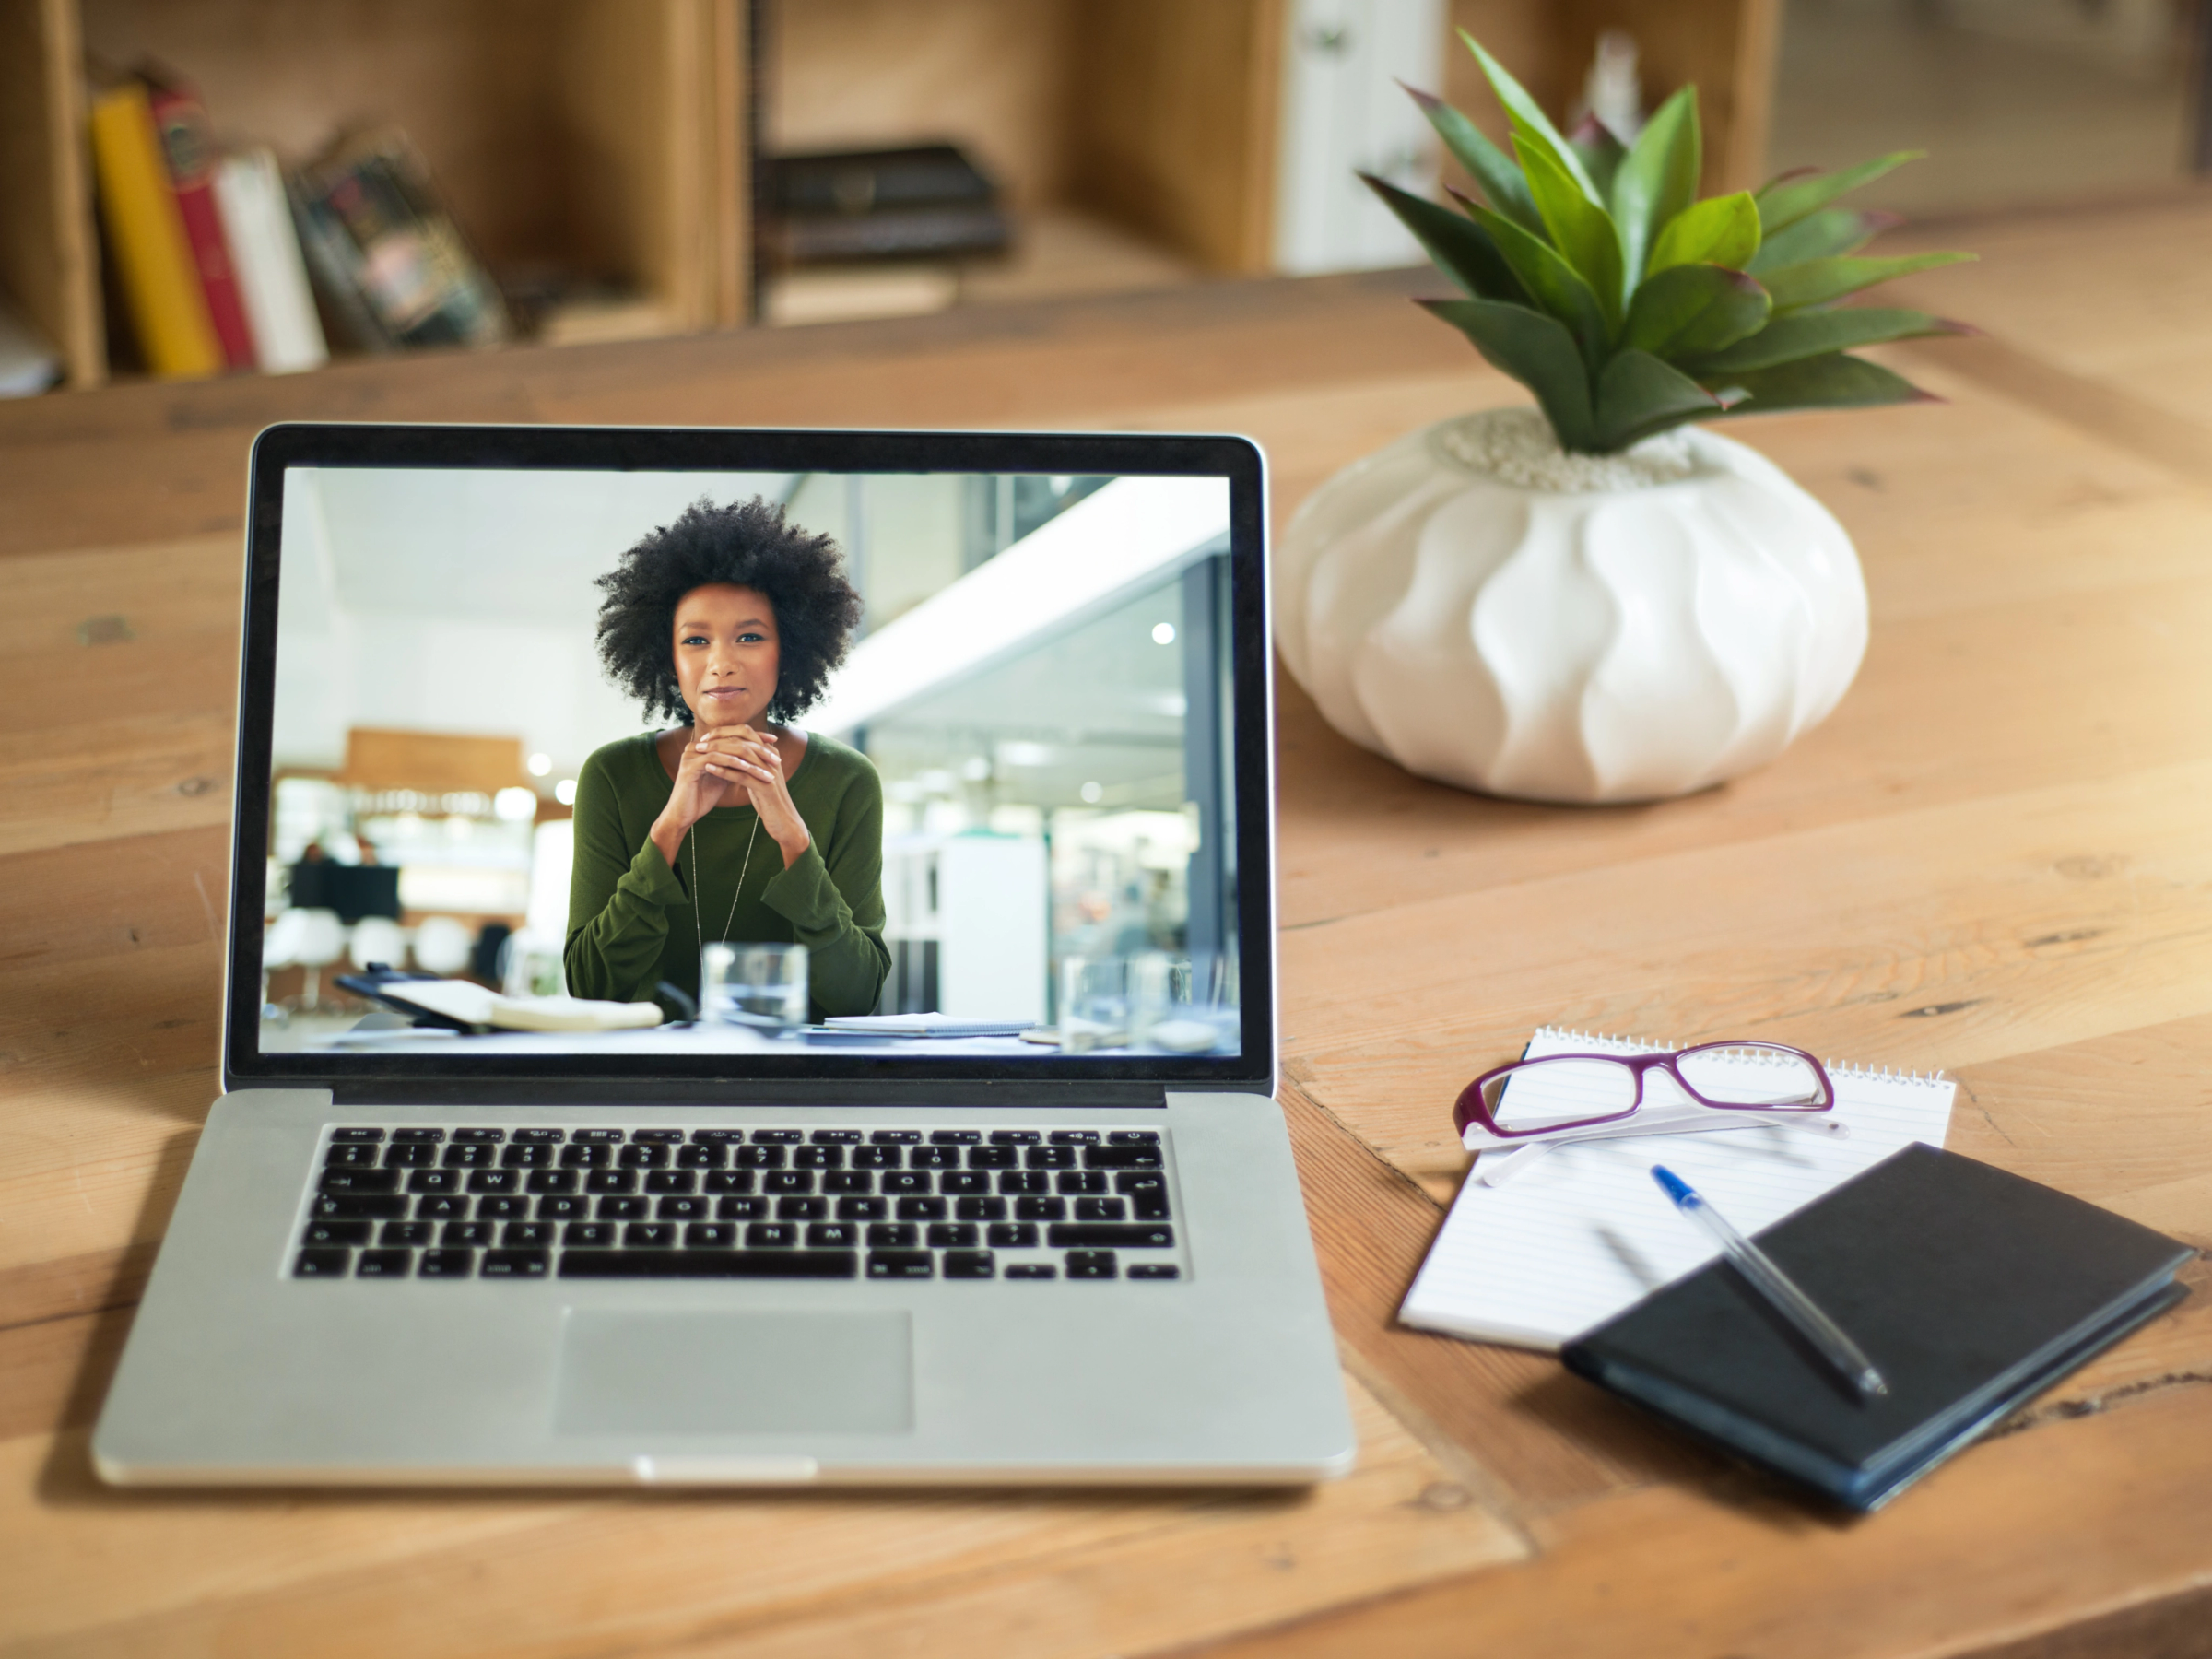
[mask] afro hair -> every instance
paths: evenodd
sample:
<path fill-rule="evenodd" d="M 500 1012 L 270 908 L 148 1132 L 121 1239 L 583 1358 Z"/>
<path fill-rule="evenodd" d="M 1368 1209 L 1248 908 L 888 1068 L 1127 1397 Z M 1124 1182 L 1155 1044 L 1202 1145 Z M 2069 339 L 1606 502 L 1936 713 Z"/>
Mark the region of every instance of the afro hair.
<path fill-rule="evenodd" d="M 782 507 L 756 497 L 719 507 L 702 499 L 624 552 L 615 569 L 594 580 L 606 596 L 598 609 L 597 651 L 610 680 L 642 702 L 648 712 L 690 725 L 694 715 L 682 698 L 673 662 L 672 637 L 676 607 L 685 594 L 702 586 L 724 583 L 751 588 L 766 596 L 773 608 L 780 645 L 779 680 L 766 714 L 786 722 L 806 712 L 822 694 L 829 676 L 842 661 L 862 611 L 862 597 L 844 577 L 841 555 L 832 540 L 788 523 Z"/>

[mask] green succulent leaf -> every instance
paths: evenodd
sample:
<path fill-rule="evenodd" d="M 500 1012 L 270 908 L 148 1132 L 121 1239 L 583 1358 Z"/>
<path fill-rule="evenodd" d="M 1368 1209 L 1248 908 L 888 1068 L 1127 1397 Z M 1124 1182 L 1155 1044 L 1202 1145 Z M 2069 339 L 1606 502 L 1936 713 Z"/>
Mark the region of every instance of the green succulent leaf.
<path fill-rule="evenodd" d="M 1673 266 L 1692 264 L 1709 264 L 1741 270 L 1751 261 L 1760 244 L 1761 228 L 1759 211 L 1749 193 L 1740 193 L 1695 203 L 1666 222 L 1649 253 L 1645 274 L 1648 277 Z"/>
<path fill-rule="evenodd" d="M 1476 58 L 1512 127 L 1514 138 L 1520 140 L 1524 159 L 1530 148 L 1546 148 L 1594 205 L 1604 201 L 1570 144 L 1557 130 L 1530 94 L 1463 29 L 1459 36 Z"/>
<path fill-rule="evenodd" d="M 1620 352 L 1607 364 L 1597 382 L 1595 404 L 1598 453 L 1612 453 L 1678 424 L 1724 413 L 1728 401 L 1645 350 L 1630 349 Z"/>
<path fill-rule="evenodd" d="M 1600 200 L 1610 201 L 1614 180 L 1628 151 L 1614 133 L 1594 115 L 1586 115 L 1568 135 L 1569 144 L 1600 194 Z"/>
<path fill-rule="evenodd" d="M 1747 268 L 1755 275 L 1816 258 L 1853 253 L 1881 230 L 1897 222 L 1891 215 L 1839 208 L 1818 210 L 1784 229 L 1766 236 Z"/>
<path fill-rule="evenodd" d="M 1480 300 L 1421 301 L 1425 307 L 1465 334 L 1487 361 L 1532 389 L 1564 449 L 1587 453 L 1597 447 L 1587 372 L 1571 334 L 1558 320 L 1524 307 Z"/>
<path fill-rule="evenodd" d="M 1461 112 L 1436 97 L 1408 87 L 1407 90 L 1452 155 L 1472 177 L 1490 207 L 1533 232 L 1542 233 L 1543 224 L 1520 170 L 1509 157 Z"/>
<path fill-rule="evenodd" d="M 1937 400 L 1880 365 L 1838 352 L 1762 369 L 1722 374 L 1700 372 L 1700 381 L 1723 398 L 1735 392 L 1744 393 L 1744 401 L 1732 405 L 1727 413 L 1739 414 L 1807 408 L 1867 406 L 1905 402 Z"/>
<path fill-rule="evenodd" d="M 1834 257 L 1813 259 L 1763 273 L 1761 278 L 1771 293 L 1777 313 L 1827 303 L 1849 294 L 1911 273 L 1974 259 L 1972 254 L 1952 251 L 1891 257 Z"/>
<path fill-rule="evenodd" d="M 1671 359 L 1710 356 L 1755 335 L 1768 322 L 1771 304 L 1763 288 L 1748 275 L 1708 264 L 1672 266 L 1643 283 L 1634 294 L 1621 336 L 1624 347 Z"/>
<path fill-rule="evenodd" d="M 1670 97 L 1651 118 L 1614 175 L 1608 193 L 1622 244 L 1625 265 L 1632 282 L 1642 276 L 1651 246 L 1660 230 L 1695 202 L 1701 164 L 1701 138 L 1694 88 L 1685 87 Z"/>
<path fill-rule="evenodd" d="M 1701 381 L 1734 372 L 1758 371 L 1860 347 L 1907 338 L 1969 332 L 1962 325 L 1916 310 L 1853 307 L 1795 312 L 1772 319 L 1763 329 L 1726 347 L 1696 356 L 1687 365 Z"/>
<path fill-rule="evenodd" d="M 1561 322 L 1570 330 L 1583 357 L 1591 363 L 1602 362 L 1610 344 L 1608 317 L 1595 292 L 1568 261 L 1548 243 L 1493 211 L 1473 205 L 1468 209 L 1478 224 L 1488 231 L 1530 296 L 1535 309 Z"/>
<path fill-rule="evenodd" d="M 1618 325 L 1623 292 L 1622 249 L 1612 221 L 1604 209 L 1592 202 L 1545 149 L 1528 145 L 1516 134 L 1515 147 L 1551 242 L 1595 293 L 1610 331 Z"/>
<path fill-rule="evenodd" d="M 1758 193 L 1758 203 L 1769 235 L 1785 229 L 1837 198 L 1884 175 L 1904 162 L 1920 158 L 1926 152 L 1906 149 L 1836 171 L 1806 177 L 1790 175 L 1771 182 Z"/>
<path fill-rule="evenodd" d="M 1524 304 L 1531 303 L 1526 290 L 1488 231 L 1467 216 L 1399 189 L 1380 179 L 1363 173 L 1359 175 L 1418 239 L 1433 262 L 1472 297 Z"/>

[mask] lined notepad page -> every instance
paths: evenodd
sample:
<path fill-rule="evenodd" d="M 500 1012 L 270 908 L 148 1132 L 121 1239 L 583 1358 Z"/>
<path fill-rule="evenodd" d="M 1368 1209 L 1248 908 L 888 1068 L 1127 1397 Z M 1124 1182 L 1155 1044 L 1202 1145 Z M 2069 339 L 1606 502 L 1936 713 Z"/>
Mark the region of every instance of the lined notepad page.
<path fill-rule="evenodd" d="M 1550 1350 L 1720 1254 L 1707 1233 L 1677 1212 L 1649 1173 L 1661 1162 L 1683 1177 L 1744 1233 L 1763 1229 L 1913 1141 L 1943 1146 L 1955 1087 L 1942 1077 L 1830 1066 L 1838 1100 L 1832 1113 L 1851 1126 L 1849 1138 L 1830 1138 L 1783 1126 L 1571 1145 L 1552 1150 L 1509 1183 L 1491 1188 L 1469 1174 L 1399 1312 L 1407 1324 L 1484 1340 Z M 1567 1053 L 1655 1052 L 1658 1045 L 1544 1028 L 1535 1034 L 1526 1059 Z M 1647 1076 L 1646 1107 L 1667 1101 L 1672 1080 Z M 1514 1100 L 1514 1117 L 1542 1115 L 1538 1100 Z M 1535 1079 L 1524 1077 L 1512 1084 L 1517 1096 Z"/>

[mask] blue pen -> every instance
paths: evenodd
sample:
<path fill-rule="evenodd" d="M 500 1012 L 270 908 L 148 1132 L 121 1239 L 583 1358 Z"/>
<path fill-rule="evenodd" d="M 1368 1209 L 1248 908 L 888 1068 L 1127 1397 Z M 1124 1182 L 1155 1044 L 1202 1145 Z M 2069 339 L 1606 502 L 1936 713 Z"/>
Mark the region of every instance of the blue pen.
<path fill-rule="evenodd" d="M 1651 1173 L 1680 1211 L 1704 1227 L 1717 1239 L 1728 1259 L 1821 1353 L 1862 1396 L 1888 1394 L 1888 1383 L 1860 1348 L 1759 1249 L 1713 1209 L 1710 1203 L 1676 1174 L 1662 1166 L 1653 1165 Z"/>

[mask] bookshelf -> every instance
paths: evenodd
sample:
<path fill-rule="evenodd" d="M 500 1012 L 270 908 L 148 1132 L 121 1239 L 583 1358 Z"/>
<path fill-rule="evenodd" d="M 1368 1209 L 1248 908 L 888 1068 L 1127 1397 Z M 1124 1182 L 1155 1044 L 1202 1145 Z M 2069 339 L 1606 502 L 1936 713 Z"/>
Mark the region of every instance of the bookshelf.
<path fill-rule="evenodd" d="M 88 65 L 117 70 L 152 58 L 197 83 L 219 135 L 271 144 L 288 163 L 307 159 L 340 130 L 389 120 L 414 135 L 457 220 L 497 275 L 559 270 L 630 297 L 604 329 L 572 329 L 565 338 L 676 335 L 743 324 L 752 311 L 748 142 L 783 150 L 954 139 L 998 180 L 1045 259 L 969 285 L 981 300 L 1265 271 L 1273 266 L 1286 62 L 1312 0 L 0 0 L 0 290 L 64 352 L 70 387 L 102 384 L 110 373 L 86 124 Z M 1439 18 L 1481 36 L 1555 109 L 1571 102 L 1599 30 L 1625 26 L 1642 44 L 1647 101 L 1692 78 L 1705 92 L 1710 184 L 1752 180 L 1761 160 L 1778 0 L 1435 0 Z M 1446 94 L 1472 112 L 1488 111 L 1470 62 L 1455 48 L 1442 54 Z"/>

